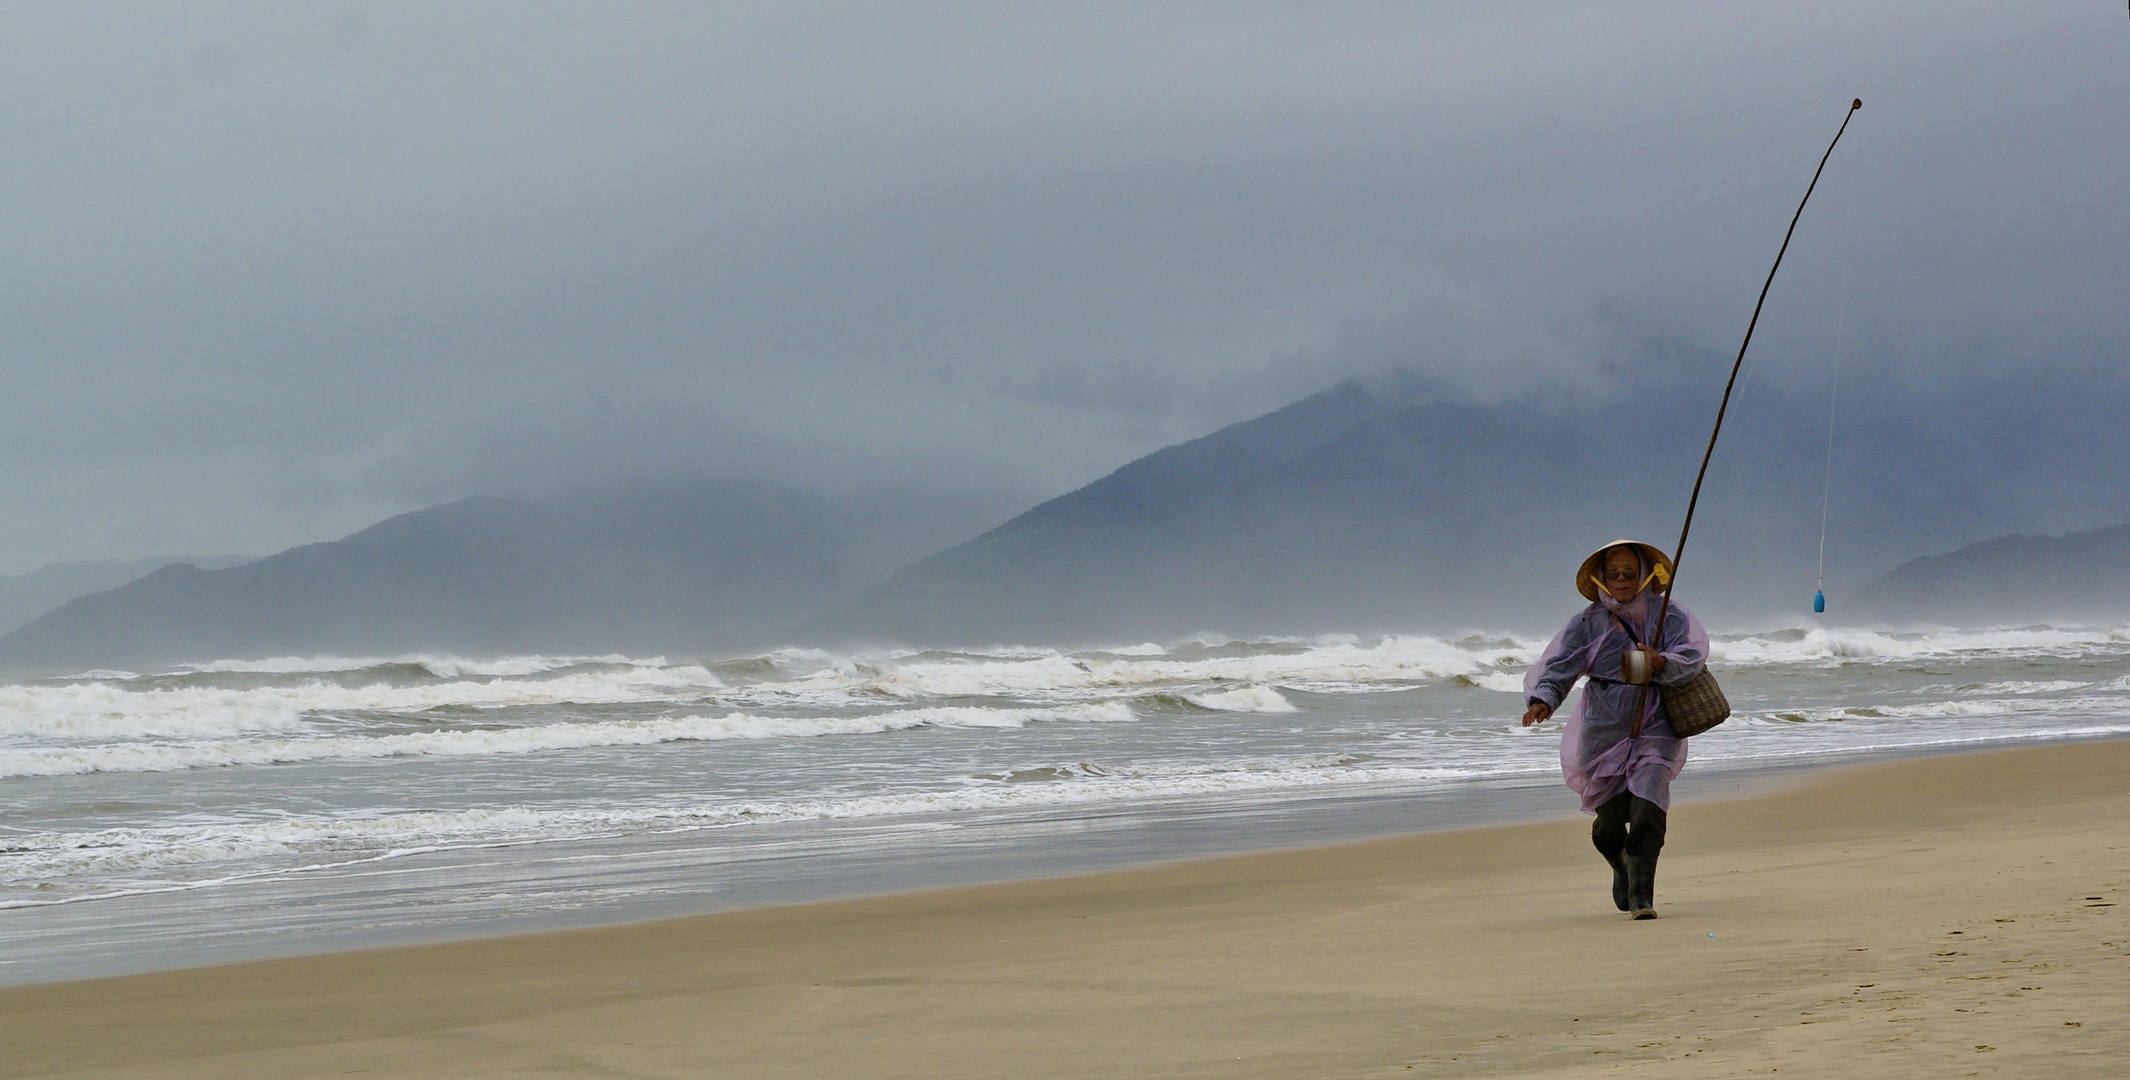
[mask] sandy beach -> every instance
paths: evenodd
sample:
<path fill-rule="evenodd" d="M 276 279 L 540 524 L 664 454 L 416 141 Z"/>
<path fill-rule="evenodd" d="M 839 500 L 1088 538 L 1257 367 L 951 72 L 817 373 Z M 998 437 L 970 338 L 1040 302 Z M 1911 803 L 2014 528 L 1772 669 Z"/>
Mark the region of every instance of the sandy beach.
<path fill-rule="evenodd" d="M 1634 924 L 1614 910 L 1581 821 L 1505 826 L 1058 879 L 752 911 L 586 930 L 0 990 L 0 1072 L 8 1076 L 192 1077 L 279 1076 L 946 1077 L 1608 1075 L 1631 1065 L 1642 1076 L 2120 1076 L 2130 1049 L 2130 933 L 2120 904 L 2130 884 L 2130 741 L 2041 747 L 1833 769 L 1773 796 L 1678 807 L 1659 879 L 1659 920 Z"/>

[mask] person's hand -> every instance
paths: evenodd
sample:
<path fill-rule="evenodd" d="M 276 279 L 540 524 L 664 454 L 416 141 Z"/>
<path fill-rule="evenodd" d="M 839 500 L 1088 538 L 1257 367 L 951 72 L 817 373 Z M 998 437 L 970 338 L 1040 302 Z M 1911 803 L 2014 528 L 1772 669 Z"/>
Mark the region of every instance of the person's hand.
<path fill-rule="evenodd" d="M 1522 726 L 1528 727 L 1548 719 L 1553 711 L 1552 707 L 1542 702 L 1535 701 L 1530 703 L 1522 718 Z"/>

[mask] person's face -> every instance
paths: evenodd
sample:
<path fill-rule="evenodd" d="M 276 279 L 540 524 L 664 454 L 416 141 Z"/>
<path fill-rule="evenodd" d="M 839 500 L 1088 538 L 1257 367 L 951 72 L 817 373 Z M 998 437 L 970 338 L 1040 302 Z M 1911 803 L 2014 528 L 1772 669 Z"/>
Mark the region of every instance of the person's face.
<path fill-rule="evenodd" d="M 1642 575 L 1638 560 L 1632 550 L 1617 548 L 1608 552 L 1605 558 L 1601 575 L 1605 589 L 1616 602 L 1624 602 L 1631 599 L 1639 592 Z"/>

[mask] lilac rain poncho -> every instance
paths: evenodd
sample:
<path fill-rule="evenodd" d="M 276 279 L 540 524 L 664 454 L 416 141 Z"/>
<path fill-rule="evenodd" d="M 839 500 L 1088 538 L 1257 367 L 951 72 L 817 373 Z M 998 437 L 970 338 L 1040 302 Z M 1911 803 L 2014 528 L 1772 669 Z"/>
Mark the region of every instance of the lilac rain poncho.
<path fill-rule="evenodd" d="M 1556 710 L 1580 677 L 1590 678 L 1563 729 L 1560 753 L 1565 783 L 1581 795 L 1583 811 L 1591 813 L 1624 789 L 1668 811 L 1670 785 L 1687 760 L 1686 740 L 1673 736 L 1655 687 L 1645 688 L 1618 681 L 1622 654 L 1634 645 L 1621 623 L 1664 656 L 1664 668 L 1653 677 L 1657 684 L 1681 684 L 1705 669 L 1710 640 L 1698 620 L 1676 601 L 1669 607 L 1659 644 L 1649 642 L 1648 626 L 1655 618 L 1663 597 L 1648 590 L 1621 604 L 1605 593 L 1568 621 L 1525 675 L 1525 698 Z M 1637 703 L 1643 703 L 1643 720 L 1639 733 L 1630 737 Z"/>

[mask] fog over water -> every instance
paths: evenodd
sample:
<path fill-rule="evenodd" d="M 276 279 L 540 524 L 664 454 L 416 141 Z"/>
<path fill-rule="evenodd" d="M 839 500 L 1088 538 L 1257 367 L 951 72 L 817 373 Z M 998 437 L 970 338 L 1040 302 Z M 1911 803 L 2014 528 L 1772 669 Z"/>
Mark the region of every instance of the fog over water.
<path fill-rule="evenodd" d="M 751 477 L 831 495 L 893 482 L 1038 500 L 1089 482 L 1137 456 L 1364 374 L 1403 367 L 1463 400 L 1557 410 L 1615 407 L 1652 357 L 1727 358 L 1798 194 L 1850 96 L 1865 100 L 1769 300 L 1734 438 L 1751 455 L 1756 426 L 1823 401 L 1839 316 L 1853 399 L 1923 426 L 1986 401 L 2002 458 L 2027 467 L 2020 495 L 1947 520 L 1931 551 L 2006 532 L 2092 527 L 2130 518 L 2120 426 L 2091 432 L 2092 456 L 2029 461 L 2013 433 L 2059 425 L 2066 396 L 2102 417 L 2125 392 L 2130 77 L 2122 12 L 2108 6 L 1561 3 L 1493 7 L 1358 5 L 628 5 L 18 5 L 0 47 L 0 315 L 10 330 L 0 348 L 0 572 L 69 560 L 277 551 L 470 493 L 559 494 L 645 480 Z M 1844 472 L 1889 468 L 1951 486 L 1927 448 L 1846 431 Z M 1782 526 L 1817 508 L 1780 492 Z M 1660 447 L 1666 478 L 1694 448 Z M 1639 457 L 1629 436 L 1593 456 Z"/>

